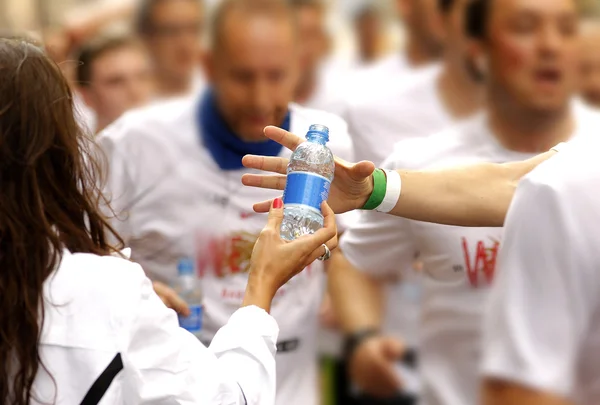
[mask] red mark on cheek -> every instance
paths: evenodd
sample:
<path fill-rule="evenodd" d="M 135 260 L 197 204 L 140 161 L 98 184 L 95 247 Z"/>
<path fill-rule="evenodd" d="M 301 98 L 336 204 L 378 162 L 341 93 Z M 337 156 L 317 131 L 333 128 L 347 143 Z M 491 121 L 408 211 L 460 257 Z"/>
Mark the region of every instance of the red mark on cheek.
<path fill-rule="evenodd" d="M 528 67 L 528 65 L 532 65 L 535 58 L 535 51 L 532 47 L 529 41 L 509 36 L 499 36 L 493 46 L 496 48 L 497 60 L 503 61 L 502 62 L 503 69 L 507 69 L 502 73 L 509 73 Z"/>

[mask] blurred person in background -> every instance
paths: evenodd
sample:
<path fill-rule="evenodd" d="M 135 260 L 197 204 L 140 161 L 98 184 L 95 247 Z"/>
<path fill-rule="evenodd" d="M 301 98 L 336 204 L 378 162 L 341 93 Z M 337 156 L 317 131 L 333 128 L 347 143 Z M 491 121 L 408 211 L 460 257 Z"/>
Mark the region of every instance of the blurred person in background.
<path fill-rule="evenodd" d="M 0 186 L 0 265 L 2 269 L 0 303 L 0 397 L 3 404 L 19 405 L 60 404 L 127 404 L 272 405 L 275 400 L 275 356 L 278 325 L 268 313 L 277 290 L 323 252 L 322 244 L 336 236 L 335 217 L 325 202 L 322 206 L 325 226 L 315 234 L 291 243 L 281 240 L 279 232 L 283 215 L 283 202 L 277 198 L 249 260 L 250 271 L 242 305 L 218 333 L 208 350 L 191 334 L 178 326 L 175 313 L 162 304 L 140 266 L 128 260 L 126 251 L 118 251 L 122 242 L 99 209 L 98 203 L 104 200 L 96 179 L 100 168 L 94 144 L 81 130 L 74 116 L 71 90 L 60 70 L 39 48 L 21 39 L 0 39 L 0 176 L 3 180 Z M 111 235 L 117 239 L 116 244 L 110 244 Z"/>
<path fill-rule="evenodd" d="M 599 314 L 600 280 L 598 275 L 600 235 L 597 226 L 600 220 L 600 194 L 596 191 L 600 180 L 600 166 L 596 155 L 600 147 L 598 133 L 582 138 L 567 144 L 559 154 L 535 169 L 520 182 L 506 218 L 503 246 L 499 255 L 498 276 L 486 307 L 483 347 L 483 405 L 594 405 L 600 403 L 600 323 Z"/>
<path fill-rule="evenodd" d="M 442 56 L 444 40 L 443 28 L 438 7 L 438 0 L 395 0 L 396 7 L 405 31 L 405 44 L 401 49 L 364 68 L 357 70 L 355 77 L 350 78 L 354 88 L 350 90 L 349 96 L 359 98 L 400 82 L 407 83 L 414 79 L 413 73 L 419 73 L 426 70 L 422 68 L 435 64 Z"/>
<path fill-rule="evenodd" d="M 350 369 L 358 384 L 374 395 L 391 395 L 402 386 L 395 364 L 406 351 L 406 343 L 380 335 L 381 313 L 377 280 L 390 276 L 409 266 L 417 252 L 424 268 L 422 320 L 420 329 L 419 362 L 423 379 L 423 404 L 474 405 L 478 403 L 478 367 L 480 359 L 480 328 L 485 300 L 494 277 L 496 258 L 502 236 L 502 228 L 453 228 L 409 221 L 376 213 L 364 213 L 359 222 L 346 231 L 341 240 L 341 253 L 334 254 L 329 269 L 330 292 L 344 327 L 351 334 Z M 588 110 L 572 103 L 577 77 L 577 12 L 574 0 L 546 0 L 534 3 L 527 0 L 475 0 L 464 4 L 470 9 L 467 22 L 472 40 L 472 73 L 486 79 L 488 108 L 486 112 L 431 137 L 400 142 L 383 165 L 386 169 L 405 168 L 417 170 L 481 161 L 508 162 L 527 159 L 559 142 L 589 130 Z M 492 1 L 489 30 L 481 31 L 477 25 L 482 18 L 479 5 Z M 522 26 L 516 22 L 529 21 Z"/>
<path fill-rule="evenodd" d="M 578 71 L 578 14 L 574 0 L 546 0 L 542 2 L 479 0 L 471 4 L 467 25 L 473 39 L 470 63 L 473 73 L 487 81 L 488 106 L 484 114 L 431 138 L 400 143 L 388 163 L 390 168 L 403 167 L 417 170 L 480 161 L 502 162 L 522 159 L 576 135 L 583 139 L 594 135 L 598 126 L 598 115 L 573 101 Z M 404 221 L 369 213 L 342 237 L 341 250 L 350 262 L 369 273 L 378 274 L 395 271 L 398 262 L 410 263 L 415 250 L 421 251 L 426 277 L 420 363 L 424 380 L 424 404 L 476 404 L 478 400 L 478 371 L 482 310 L 495 270 L 495 261 L 501 238 L 500 229 L 463 229 Z M 354 348 L 355 361 L 364 363 L 357 370 L 356 377 L 375 394 L 393 394 L 399 388 L 400 378 L 395 374 L 394 365 L 405 350 L 400 342 L 379 336 L 380 313 L 377 304 L 377 288 L 369 289 L 368 279 L 354 271 L 334 271 L 338 266 L 332 261 L 329 271 L 333 299 L 340 302 L 342 322 L 348 330 L 357 332 Z M 284 162 L 262 161 L 246 158 L 247 167 L 284 166 Z M 246 175 L 244 184 L 271 187 L 276 185 L 264 179 Z M 279 130 L 268 130 L 269 138 L 282 139 Z M 521 164 L 499 165 L 501 174 Z M 385 255 L 381 248 L 389 239 L 390 247 Z M 404 208 L 402 202 L 391 209 L 397 213 Z M 349 179 L 342 168 L 336 178 Z M 474 175 L 469 183 L 475 188 L 479 183 Z M 444 182 L 439 189 L 446 190 L 453 183 Z M 338 268 L 352 268 L 348 260 Z M 537 157 L 523 164 L 540 163 Z M 514 179 L 505 183 L 513 191 Z M 492 217 L 488 224 L 499 225 Z M 421 202 L 424 209 L 433 205 Z M 355 172 L 352 178 L 360 182 Z M 334 261 L 344 256 L 334 255 Z"/>
<path fill-rule="evenodd" d="M 593 19 L 590 18 L 583 26 L 581 50 L 582 65 L 580 78 L 581 84 L 581 94 L 585 101 L 595 108 L 600 108 L 600 20 L 600 16 Z"/>
<path fill-rule="evenodd" d="M 330 56 L 331 46 L 331 39 L 326 27 L 327 7 L 323 0 L 287 0 L 293 9 L 297 20 L 299 34 L 302 39 L 300 46 L 300 74 L 294 101 L 306 107 L 319 109 L 340 114 L 342 102 L 340 98 L 340 92 L 342 88 L 343 80 L 339 75 L 343 73 L 333 67 L 327 66 L 326 59 Z"/>
<path fill-rule="evenodd" d="M 205 16 L 202 0 L 140 0 L 135 15 L 135 26 L 137 34 L 142 38 L 146 45 L 150 55 L 157 88 L 158 96 L 164 98 L 188 95 L 202 87 L 203 79 L 200 64 L 202 57 L 202 34 Z"/>
<path fill-rule="evenodd" d="M 384 53 L 385 42 L 386 38 L 384 29 L 385 25 L 381 11 L 375 3 L 368 3 L 359 9 L 356 13 L 354 17 L 353 25 L 356 38 L 359 65 L 367 65 L 378 61 Z"/>
<path fill-rule="evenodd" d="M 395 143 L 403 139 L 426 136 L 452 125 L 455 121 L 469 117 L 481 107 L 483 99 L 483 87 L 471 74 L 464 61 L 467 55 L 467 37 L 464 31 L 464 18 L 468 0 L 436 0 L 437 9 L 429 11 L 442 14 L 443 28 L 446 33 L 443 62 L 440 66 L 435 66 L 412 78 L 410 82 L 401 81 L 389 83 L 385 90 L 363 95 L 352 99 L 345 114 L 353 139 L 356 160 L 367 160 L 380 163 L 388 156 Z"/>
<path fill-rule="evenodd" d="M 82 46 L 79 51 L 77 71 L 77 87 L 86 105 L 95 112 L 96 126 L 89 129 L 96 134 L 105 128 L 130 109 L 142 106 L 150 102 L 153 95 L 153 86 L 150 61 L 145 49 L 139 41 L 125 33 L 105 32 Z"/>
<path fill-rule="evenodd" d="M 351 158 L 350 140 L 345 122 L 333 114 L 304 108 L 292 103 L 296 91 L 299 72 L 300 40 L 293 9 L 282 0 L 224 0 L 217 8 L 211 31 L 211 48 L 206 60 L 209 85 L 195 96 L 161 103 L 127 114 L 99 135 L 99 142 L 109 158 L 107 191 L 117 214 L 114 224 L 133 251 L 133 258 L 143 265 L 156 290 L 167 305 L 184 315 L 190 313 L 185 303 L 170 287 L 177 279 L 177 262 L 184 257 L 194 257 L 204 294 L 205 313 L 202 338 L 209 341 L 240 304 L 248 278 L 248 261 L 264 218 L 251 212 L 255 199 L 277 197 L 276 192 L 240 188 L 241 176 L 250 172 L 242 166 L 242 157 L 249 153 L 288 157 L 290 152 L 264 137 L 264 127 L 273 124 L 285 127 L 297 133 L 305 134 L 312 123 L 325 124 L 330 130 L 330 148 L 338 154 Z M 321 264 L 316 264 L 280 291 L 271 310 L 281 329 L 277 358 L 277 403 L 283 405 L 314 405 L 318 404 L 317 349 L 318 312 L 324 289 L 324 276 Z"/>

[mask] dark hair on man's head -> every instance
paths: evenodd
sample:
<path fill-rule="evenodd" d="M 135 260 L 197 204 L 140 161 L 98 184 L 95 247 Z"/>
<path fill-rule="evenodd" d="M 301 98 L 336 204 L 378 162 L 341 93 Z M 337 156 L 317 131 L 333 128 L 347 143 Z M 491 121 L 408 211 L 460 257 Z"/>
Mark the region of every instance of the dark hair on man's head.
<path fill-rule="evenodd" d="M 438 0 L 438 5 L 441 12 L 444 13 L 444 14 L 449 12 L 452 8 L 455 2 L 455 0 Z"/>
<path fill-rule="evenodd" d="M 214 46 L 220 43 L 222 34 L 222 30 L 225 23 L 230 14 L 237 12 L 243 13 L 247 17 L 258 15 L 280 17 L 288 19 L 292 25 L 296 26 L 296 17 L 292 6 L 289 1 L 283 0 L 222 0 L 215 10 L 212 20 L 210 31 L 210 36 L 211 42 Z"/>
<path fill-rule="evenodd" d="M 472 0 L 467 7 L 466 17 L 465 21 L 466 25 L 466 32 L 469 37 L 476 39 L 483 39 L 486 35 L 489 19 L 490 4 L 491 0 Z"/>
<path fill-rule="evenodd" d="M 321 9 L 324 9 L 325 7 L 323 0 L 285 0 L 292 8 L 297 9 L 304 7 L 309 7 Z"/>
<path fill-rule="evenodd" d="M 154 24 L 152 20 L 154 9 L 159 3 L 170 0 L 139 0 L 139 4 L 137 7 L 134 18 L 134 28 L 136 33 L 141 36 L 145 36 L 151 34 L 154 28 Z M 201 5 L 203 4 L 203 0 L 188 0 L 196 2 Z"/>
<path fill-rule="evenodd" d="M 83 87 L 89 86 L 94 78 L 92 72 L 94 62 L 103 55 L 112 51 L 119 50 L 125 48 L 132 48 L 141 47 L 137 38 L 126 33 L 107 32 L 102 34 L 90 41 L 82 45 L 78 52 L 78 64 L 76 74 L 76 79 L 78 84 Z"/>

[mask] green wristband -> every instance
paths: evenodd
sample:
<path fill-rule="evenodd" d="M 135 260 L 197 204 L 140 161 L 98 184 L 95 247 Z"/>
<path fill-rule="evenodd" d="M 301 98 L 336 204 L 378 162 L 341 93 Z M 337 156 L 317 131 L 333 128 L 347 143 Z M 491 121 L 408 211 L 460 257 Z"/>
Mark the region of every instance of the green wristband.
<path fill-rule="evenodd" d="M 371 195 L 365 204 L 362 208 L 362 210 L 373 210 L 380 206 L 384 199 L 386 194 L 387 189 L 387 185 L 386 176 L 383 170 L 379 169 L 376 169 L 373 174 L 374 187 Z"/>

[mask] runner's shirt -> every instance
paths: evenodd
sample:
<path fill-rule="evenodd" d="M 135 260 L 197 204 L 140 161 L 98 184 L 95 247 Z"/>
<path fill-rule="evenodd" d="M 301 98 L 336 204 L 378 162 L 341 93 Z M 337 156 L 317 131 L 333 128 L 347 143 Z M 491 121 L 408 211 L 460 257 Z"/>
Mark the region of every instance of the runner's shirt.
<path fill-rule="evenodd" d="M 132 251 L 132 259 L 141 264 L 150 278 L 172 284 L 177 276 L 177 262 L 184 257 L 195 257 L 198 273 L 202 281 L 205 309 L 203 340 L 209 341 L 241 304 L 247 281 L 247 272 L 254 242 L 267 221 L 265 214 L 255 214 L 252 209 L 253 203 L 282 195 L 278 191 L 244 187 L 241 182 L 242 174 L 256 172 L 248 169 L 225 171 L 221 170 L 203 145 L 197 122 L 197 97 L 160 103 L 128 113 L 101 134 L 99 141 L 109 159 L 108 192 L 118 216 L 113 222 Z M 280 327 L 277 358 L 277 403 L 283 405 L 314 405 L 318 403 L 317 351 L 316 346 L 317 314 L 322 297 L 324 276 L 321 264 L 316 262 L 280 290 L 274 301 L 271 312 Z M 346 123 L 335 115 L 291 104 L 291 132 L 304 135 L 312 123 L 324 124 L 330 128 L 330 141 L 328 145 L 337 156 L 351 158 L 351 148 Z M 289 157 L 290 152 L 283 148 L 280 156 Z"/>

